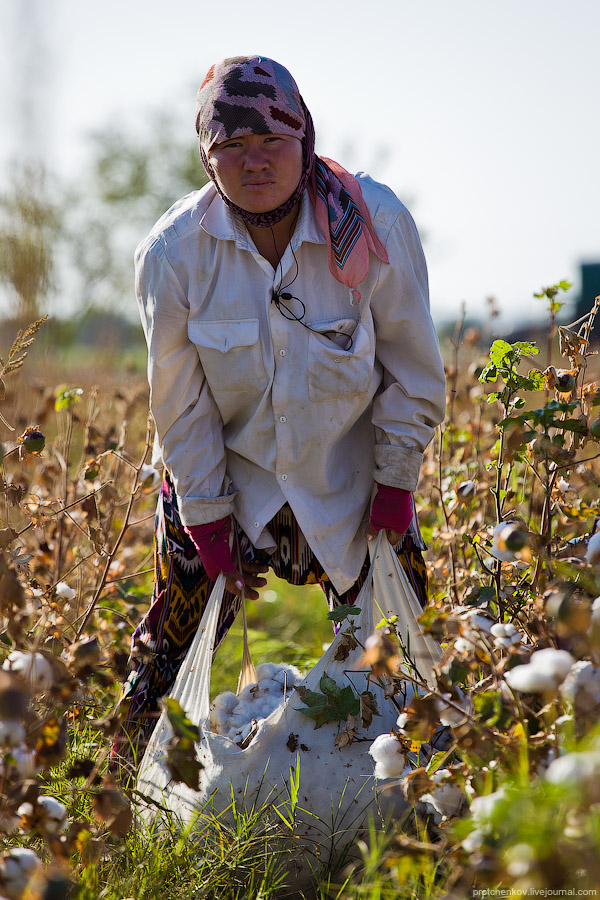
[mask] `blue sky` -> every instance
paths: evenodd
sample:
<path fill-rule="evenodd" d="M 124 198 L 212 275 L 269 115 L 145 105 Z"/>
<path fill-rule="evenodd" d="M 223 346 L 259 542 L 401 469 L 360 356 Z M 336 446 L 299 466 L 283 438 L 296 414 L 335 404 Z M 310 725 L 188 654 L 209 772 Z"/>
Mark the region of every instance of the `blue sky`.
<path fill-rule="evenodd" d="M 181 0 L 102 0 L 0 0 L 0 114 L 5 125 L 0 141 L 1 164 L 17 151 L 41 151 L 52 168 L 66 175 L 85 166 L 87 133 L 115 120 L 134 128 L 143 122 L 146 111 L 165 105 L 175 112 L 183 135 L 194 141 L 193 114 L 195 88 L 212 62 L 224 56 L 254 52 L 274 57 L 291 69 L 316 122 L 318 150 L 354 171 L 361 169 L 393 187 L 408 204 L 423 234 L 429 266 L 433 315 L 439 321 L 456 316 L 463 300 L 473 317 L 484 311 L 486 296 L 495 295 L 507 324 L 542 315 L 542 305 L 531 297 L 541 286 L 566 278 L 577 282 L 580 261 L 600 260 L 600 203 L 597 41 L 600 33 L 600 4 L 593 0 L 393 0 L 304 0 L 303 4 L 272 0 L 202 4 Z M 35 8 L 40 26 L 37 32 L 30 25 Z"/>

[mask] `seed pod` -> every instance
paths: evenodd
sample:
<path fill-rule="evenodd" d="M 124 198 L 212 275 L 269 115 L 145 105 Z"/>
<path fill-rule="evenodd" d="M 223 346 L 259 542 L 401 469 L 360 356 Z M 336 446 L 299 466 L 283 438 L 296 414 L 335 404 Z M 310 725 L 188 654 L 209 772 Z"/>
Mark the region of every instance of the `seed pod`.
<path fill-rule="evenodd" d="M 35 455 L 39 455 L 45 447 L 46 439 L 43 433 L 39 430 L 39 426 L 30 426 L 18 439 L 18 443 L 28 452 Z"/>
<path fill-rule="evenodd" d="M 594 439 L 599 440 L 600 438 L 600 417 L 592 422 L 589 427 L 589 431 Z"/>
<path fill-rule="evenodd" d="M 566 371 L 557 373 L 557 378 L 555 388 L 559 393 L 571 393 L 575 387 L 575 378 L 570 372 Z"/>

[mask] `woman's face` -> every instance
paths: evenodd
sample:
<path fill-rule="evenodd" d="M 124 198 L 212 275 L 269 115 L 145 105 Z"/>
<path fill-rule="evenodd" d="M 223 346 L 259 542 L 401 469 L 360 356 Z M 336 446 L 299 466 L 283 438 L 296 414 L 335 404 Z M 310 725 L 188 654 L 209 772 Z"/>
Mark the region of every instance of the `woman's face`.
<path fill-rule="evenodd" d="M 216 143 L 209 152 L 209 162 L 219 187 L 232 203 L 251 213 L 264 213 L 278 208 L 294 193 L 302 173 L 302 144 L 300 139 L 288 135 L 276 134 L 255 135 L 251 134 Z"/>

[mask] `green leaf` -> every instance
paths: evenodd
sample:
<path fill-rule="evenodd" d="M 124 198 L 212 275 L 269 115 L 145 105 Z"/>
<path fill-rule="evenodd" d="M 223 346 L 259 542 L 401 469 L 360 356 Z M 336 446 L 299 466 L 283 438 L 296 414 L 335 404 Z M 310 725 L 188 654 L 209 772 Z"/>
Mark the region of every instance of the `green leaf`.
<path fill-rule="evenodd" d="M 479 376 L 478 380 L 482 383 L 492 383 L 498 380 L 498 371 L 496 366 L 490 363 L 491 364 L 486 365 Z"/>
<path fill-rule="evenodd" d="M 161 700 L 161 704 L 166 713 L 175 735 L 190 741 L 195 742 L 200 741 L 200 736 L 198 727 L 192 723 L 186 714 L 178 700 L 168 697 Z"/>
<path fill-rule="evenodd" d="M 502 703 L 500 693 L 496 691 L 486 691 L 473 696 L 473 702 L 475 711 L 481 723 L 488 725 L 493 725 L 497 723 L 503 711 Z"/>
<path fill-rule="evenodd" d="M 546 379 L 542 371 L 535 368 L 531 368 L 528 373 L 528 380 L 533 386 L 528 389 L 535 391 L 540 391 L 544 389 L 546 383 Z"/>
<path fill-rule="evenodd" d="M 323 694 L 337 696 L 340 694 L 340 689 L 334 680 L 325 673 L 321 679 L 320 678 L 319 686 Z"/>
<path fill-rule="evenodd" d="M 524 341 L 517 341 L 511 345 L 514 349 L 518 350 L 521 356 L 526 356 L 537 355 L 540 351 L 534 342 Z"/>
<path fill-rule="evenodd" d="M 341 604 L 336 607 L 327 614 L 327 619 L 334 622 L 339 623 L 345 620 L 349 616 L 355 616 L 361 613 L 361 609 L 355 606 Z"/>
<path fill-rule="evenodd" d="M 566 419 L 564 420 L 560 420 L 553 422 L 555 428 L 577 433 L 587 433 L 587 426 L 584 420 L 580 419 Z"/>
<path fill-rule="evenodd" d="M 495 366 L 500 367 L 509 365 L 512 360 L 513 349 L 510 343 L 501 339 L 497 339 L 492 344 L 489 354 L 490 360 Z"/>
<path fill-rule="evenodd" d="M 442 750 L 434 754 L 427 765 L 426 770 L 427 774 L 430 776 L 436 772 L 440 767 L 443 762 L 447 756 L 447 751 Z"/>
<path fill-rule="evenodd" d="M 329 722 L 339 722 L 347 719 L 348 715 L 358 716 L 362 705 L 350 686 L 340 689 L 333 679 L 324 674 L 319 684 L 323 693 L 314 692 L 303 689 L 297 690 L 306 707 L 298 710 L 303 714 L 313 719 L 316 729 Z"/>

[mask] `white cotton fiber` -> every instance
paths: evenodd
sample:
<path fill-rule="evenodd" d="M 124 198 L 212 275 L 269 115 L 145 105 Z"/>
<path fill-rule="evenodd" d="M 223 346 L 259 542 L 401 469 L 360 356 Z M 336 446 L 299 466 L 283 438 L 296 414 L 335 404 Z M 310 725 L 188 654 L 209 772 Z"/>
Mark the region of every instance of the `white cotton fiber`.
<path fill-rule="evenodd" d="M 257 683 L 246 686 L 237 696 L 228 691 L 217 696 L 211 706 L 210 719 L 211 731 L 227 737 L 237 743 L 247 738 L 251 731 L 253 720 L 259 721 L 266 718 L 284 702 L 284 688 L 287 697 L 294 686 L 303 680 L 303 676 L 294 665 L 263 663 L 256 668 Z"/>

